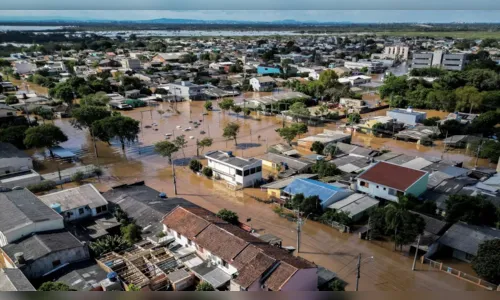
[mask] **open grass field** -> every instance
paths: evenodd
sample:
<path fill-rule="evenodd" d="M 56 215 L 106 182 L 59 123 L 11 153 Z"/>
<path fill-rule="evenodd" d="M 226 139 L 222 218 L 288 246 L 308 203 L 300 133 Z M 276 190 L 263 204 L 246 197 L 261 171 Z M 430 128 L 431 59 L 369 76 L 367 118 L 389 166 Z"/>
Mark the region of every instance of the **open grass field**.
<path fill-rule="evenodd" d="M 416 31 L 388 31 L 386 32 L 376 32 L 376 34 L 380 36 L 384 35 L 391 36 L 417 37 L 430 37 L 441 38 L 448 37 L 470 39 L 483 39 L 487 38 L 500 39 L 500 32 L 494 31 L 444 31 L 440 32 Z"/>

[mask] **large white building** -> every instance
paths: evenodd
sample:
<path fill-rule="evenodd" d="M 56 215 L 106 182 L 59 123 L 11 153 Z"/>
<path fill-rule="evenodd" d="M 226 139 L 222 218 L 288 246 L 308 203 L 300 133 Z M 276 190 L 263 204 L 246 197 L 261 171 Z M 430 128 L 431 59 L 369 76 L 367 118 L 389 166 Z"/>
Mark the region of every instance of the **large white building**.
<path fill-rule="evenodd" d="M 407 46 L 388 46 L 386 47 L 385 47 L 383 52 L 383 56 L 387 58 L 398 59 L 403 60 L 407 60 L 409 55 L 409 47 Z"/>
<path fill-rule="evenodd" d="M 262 180 L 262 161 L 254 158 L 248 158 L 234 157 L 230 151 L 226 152 L 218 150 L 209 152 L 204 156 L 208 159 L 208 166 L 213 169 L 214 176 L 223 179 L 231 185 L 245 187 L 252 186 Z"/>
<path fill-rule="evenodd" d="M 424 68 L 441 68 L 445 70 L 455 71 L 459 71 L 463 70 L 468 62 L 467 54 L 463 53 L 446 53 L 441 50 L 437 50 L 433 52 L 413 53 L 413 57 L 412 61 L 411 68 L 415 69 Z"/>

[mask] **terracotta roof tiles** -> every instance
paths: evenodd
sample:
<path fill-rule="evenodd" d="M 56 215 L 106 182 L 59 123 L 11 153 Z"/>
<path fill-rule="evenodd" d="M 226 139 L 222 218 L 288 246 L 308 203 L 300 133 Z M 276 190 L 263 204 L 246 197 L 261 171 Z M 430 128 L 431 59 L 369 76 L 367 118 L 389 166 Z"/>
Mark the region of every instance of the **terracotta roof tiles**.
<path fill-rule="evenodd" d="M 359 176 L 357 177 L 360 179 L 386 186 L 400 191 L 405 191 L 419 179 L 427 173 L 419 170 L 412 169 L 389 163 L 385 162 L 379 162 L 373 166 Z"/>

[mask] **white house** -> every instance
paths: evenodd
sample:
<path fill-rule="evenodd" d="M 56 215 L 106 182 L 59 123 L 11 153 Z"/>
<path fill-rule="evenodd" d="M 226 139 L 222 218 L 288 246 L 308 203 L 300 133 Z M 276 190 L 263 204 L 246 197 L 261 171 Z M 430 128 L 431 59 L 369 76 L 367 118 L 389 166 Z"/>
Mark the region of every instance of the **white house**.
<path fill-rule="evenodd" d="M 395 202 L 399 202 L 397 197 L 410 194 L 416 197 L 419 196 L 427 190 L 427 186 L 429 174 L 427 172 L 413 169 L 382 161 L 375 164 L 370 168 L 365 171 L 358 176 L 356 185 L 359 192 L 362 192 L 376 198 L 379 198 Z"/>
<path fill-rule="evenodd" d="M 95 217 L 108 212 L 108 203 L 95 187 L 91 183 L 78 187 L 50 194 L 44 195 L 39 197 L 41 201 L 62 215 L 66 221 L 73 221 L 91 217 Z"/>
<path fill-rule="evenodd" d="M 18 149 L 10 143 L 0 143 L 0 175 L 10 174 L 19 172 L 28 171 L 33 168 L 33 163 L 32 158 L 23 151 Z"/>
<path fill-rule="evenodd" d="M 275 83 L 275 81 L 272 77 L 268 76 L 264 76 L 260 77 L 255 77 L 251 78 L 249 82 L 252 87 L 254 91 L 272 91 L 274 87 Z"/>
<path fill-rule="evenodd" d="M 355 86 L 371 82 L 371 78 L 370 76 L 362 75 L 356 75 L 358 76 L 343 77 L 338 79 L 339 83 L 346 84 L 348 84 L 352 86 Z"/>
<path fill-rule="evenodd" d="M 1 103 L 0 104 L 0 118 L 12 117 L 17 115 L 17 110 L 14 108 L 8 105 Z"/>
<path fill-rule="evenodd" d="M 63 229 L 64 227 L 63 217 L 58 214 L 53 210 L 42 202 L 32 193 L 28 189 L 16 190 L 0 192 L 0 248 L 10 243 L 18 240 L 33 233 Z"/>
<path fill-rule="evenodd" d="M 236 157 L 230 151 L 226 152 L 218 150 L 209 152 L 204 156 L 208 159 L 208 166 L 213 169 L 214 176 L 223 179 L 232 185 L 244 187 L 252 186 L 262 180 L 262 161 L 257 159 Z"/>

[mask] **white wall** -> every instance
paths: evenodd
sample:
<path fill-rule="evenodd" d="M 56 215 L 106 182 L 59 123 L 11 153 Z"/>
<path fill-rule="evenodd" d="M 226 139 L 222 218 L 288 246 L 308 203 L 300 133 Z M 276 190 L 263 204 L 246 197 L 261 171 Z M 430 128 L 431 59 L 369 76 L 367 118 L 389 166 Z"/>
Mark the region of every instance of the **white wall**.
<path fill-rule="evenodd" d="M 93 215 L 92 213 L 92 209 L 87 208 L 86 210 L 85 206 L 83 206 L 81 207 L 75 208 L 70 210 L 64 211 L 62 214 L 67 221 L 72 221 L 89 217 Z M 83 214 L 80 214 L 79 211 L 80 208 L 84 209 L 83 210 Z M 67 212 L 71 214 L 68 216 Z"/>
<path fill-rule="evenodd" d="M 252 165 L 246 166 L 242 169 L 238 169 L 232 166 L 216 161 L 212 159 L 208 159 L 208 166 L 213 169 L 213 171 L 218 173 L 222 179 L 234 184 L 239 184 L 244 187 L 253 186 L 254 182 L 258 181 L 262 179 L 262 171 L 251 174 L 244 176 L 245 170 L 249 170 L 255 168 L 259 166 L 262 168 L 262 161 L 256 160 Z M 241 170 L 243 175 L 237 175 L 236 170 Z"/>
<path fill-rule="evenodd" d="M 5 172 L 8 171 L 12 173 L 13 173 L 21 171 L 26 171 L 30 169 L 33 169 L 33 163 L 31 158 L 27 157 L 11 157 L 9 158 L 4 158 L 0 159 L 0 175 L 8 174 Z"/>
<path fill-rule="evenodd" d="M 373 197 L 378 197 L 391 201 L 398 202 L 398 198 L 397 195 L 391 195 L 390 196 L 389 191 L 391 188 L 378 184 L 377 184 L 363 180 L 358 178 L 357 181 L 357 190 L 364 193 L 372 196 Z M 361 181 L 368 183 L 369 187 L 361 186 L 361 185 Z"/>
<path fill-rule="evenodd" d="M 308 269 L 301 269 L 296 272 L 284 285 L 281 289 L 281 291 L 317 291 L 317 285 L 318 281 L 317 268 L 312 268 Z"/>
<path fill-rule="evenodd" d="M 27 224 L 23 227 L 17 228 L 8 232 L 3 232 L 4 237 L 7 242 L 7 244 L 13 242 L 23 237 L 35 232 L 41 232 L 55 230 L 65 228 L 62 216 L 60 219 L 50 220 L 45 221 L 41 222 Z M 6 244 L 0 244 L 1 247 L 5 246 Z"/>

